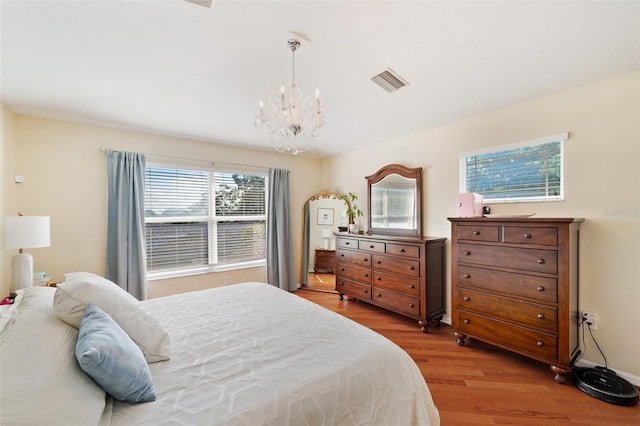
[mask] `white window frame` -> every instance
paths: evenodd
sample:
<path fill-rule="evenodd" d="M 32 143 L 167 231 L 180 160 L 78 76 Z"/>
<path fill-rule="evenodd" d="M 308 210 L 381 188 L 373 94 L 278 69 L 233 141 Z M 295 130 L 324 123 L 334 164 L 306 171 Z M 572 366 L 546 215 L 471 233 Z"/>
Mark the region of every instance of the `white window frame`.
<path fill-rule="evenodd" d="M 241 221 L 264 220 L 266 225 L 267 221 L 268 201 L 269 197 L 268 172 L 243 169 L 241 166 L 236 169 L 208 167 L 201 167 L 184 164 L 180 162 L 172 163 L 147 161 L 147 167 L 173 168 L 177 169 L 200 170 L 209 172 L 209 178 L 208 187 L 210 192 L 209 201 L 209 216 L 150 217 L 145 217 L 145 227 L 147 223 L 182 222 L 199 222 L 208 223 L 208 250 L 209 254 L 208 265 L 189 268 L 181 268 L 159 271 L 151 271 L 147 273 L 147 279 L 151 281 L 160 279 L 181 277 L 209 273 L 266 266 L 266 258 L 221 265 L 217 264 L 217 225 L 217 221 Z M 212 191 L 216 173 L 233 173 L 246 175 L 261 176 L 265 177 L 265 214 L 252 216 L 216 216 L 215 203 L 215 195 Z"/>
<path fill-rule="evenodd" d="M 532 139 L 496 146 L 461 153 L 459 159 L 459 187 L 461 193 L 470 192 L 467 190 L 466 167 L 467 163 L 466 158 L 469 156 L 480 155 L 499 152 L 523 147 L 540 145 L 553 142 L 560 142 L 560 161 L 561 165 L 560 170 L 560 195 L 555 195 L 528 197 L 506 198 L 484 198 L 483 203 L 509 203 L 532 202 L 544 202 L 563 201 L 565 196 L 564 183 L 564 173 L 565 169 L 564 162 L 564 143 L 568 140 L 569 136 L 568 132 L 565 132 Z"/>

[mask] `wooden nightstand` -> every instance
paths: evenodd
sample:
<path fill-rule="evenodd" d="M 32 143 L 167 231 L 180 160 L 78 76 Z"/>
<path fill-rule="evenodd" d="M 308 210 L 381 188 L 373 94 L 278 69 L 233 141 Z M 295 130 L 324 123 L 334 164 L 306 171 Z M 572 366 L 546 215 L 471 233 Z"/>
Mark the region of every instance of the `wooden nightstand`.
<path fill-rule="evenodd" d="M 324 270 L 334 274 L 335 270 L 335 250 L 328 250 L 316 248 L 315 250 L 314 271 L 316 274 L 320 270 Z"/>

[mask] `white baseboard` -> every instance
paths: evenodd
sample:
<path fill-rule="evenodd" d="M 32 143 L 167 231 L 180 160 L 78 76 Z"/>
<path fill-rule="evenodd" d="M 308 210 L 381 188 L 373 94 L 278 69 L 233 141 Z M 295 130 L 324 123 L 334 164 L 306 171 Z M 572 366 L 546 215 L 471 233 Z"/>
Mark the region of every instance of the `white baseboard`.
<path fill-rule="evenodd" d="M 638 376 L 632 375 L 628 373 L 614 369 L 615 368 L 609 368 L 613 371 L 620 377 L 626 380 L 636 387 L 640 387 L 640 377 Z M 576 364 L 576 366 L 581 367 L 593 368 L 594 367 L 599 365 L 590 361 L 583 360 L 579 360 Z"/>

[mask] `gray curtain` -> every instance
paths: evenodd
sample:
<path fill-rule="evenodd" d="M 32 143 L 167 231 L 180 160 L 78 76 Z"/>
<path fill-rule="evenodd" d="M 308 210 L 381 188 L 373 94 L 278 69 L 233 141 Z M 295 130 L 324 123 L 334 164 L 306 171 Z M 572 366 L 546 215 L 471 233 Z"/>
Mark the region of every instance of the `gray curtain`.
<path fill-rule="evenodd" d="M 282 169 L 269 169 L 269 195 L 267 229 L 267 280 L 269 284 L 290 291 L 297 290 L 293 257 L 293 241 L 291 229 L 291 218 L 289 194 L 289 171 Z"/>
<path fill-rule="evenodd" d="M 303 227 L 302 262 L 303 260 L 302 268 L 301 279 L 301 283 L 305 288 L 308 283 L 309 267 L 309 253 L 310 231 L 310 204 L 308 200 L 305 204 L 303 214 L 303 221 L 304 219 Z"/>
<path fill-rule="evenodd" d="M 137 153 L 111 151 L 106 152 L 107 164 L 108 192 L 106 278 L 116 283 L 139 300 L 143 300 L 147 298 L 144 205 L 145 156 Z"/>

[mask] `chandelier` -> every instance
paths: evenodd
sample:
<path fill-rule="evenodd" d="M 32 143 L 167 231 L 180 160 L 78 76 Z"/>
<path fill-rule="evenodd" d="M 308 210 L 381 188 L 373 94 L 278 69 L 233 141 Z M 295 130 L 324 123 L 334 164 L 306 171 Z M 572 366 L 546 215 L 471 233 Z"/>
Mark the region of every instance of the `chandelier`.
<path fill-rule="evenodd" d="M 300 41 L 296 39 L 289 39 L 287 43 L 292 53 L 292 79 L 290 84 L 281 86 L 279 92 L 273 92 L 269 95 L 268 102 L 272 110 L 270 115 L 266 115 L 264 111 L 265 104 L 260 100 L 259 107 L 259 113 L 255 119 L 255 125 L 260 131 L 270 134 L 272 146 L 279 152 L 291 151 L 294 155 L 311 149 L 320 130 L 324 125 L 324 109 L 320 100 L 319 91 L 315 90 L 315 96 L 304 98 L 300 84 L 295 77 L 295 52 L 300 46 Z"/>

